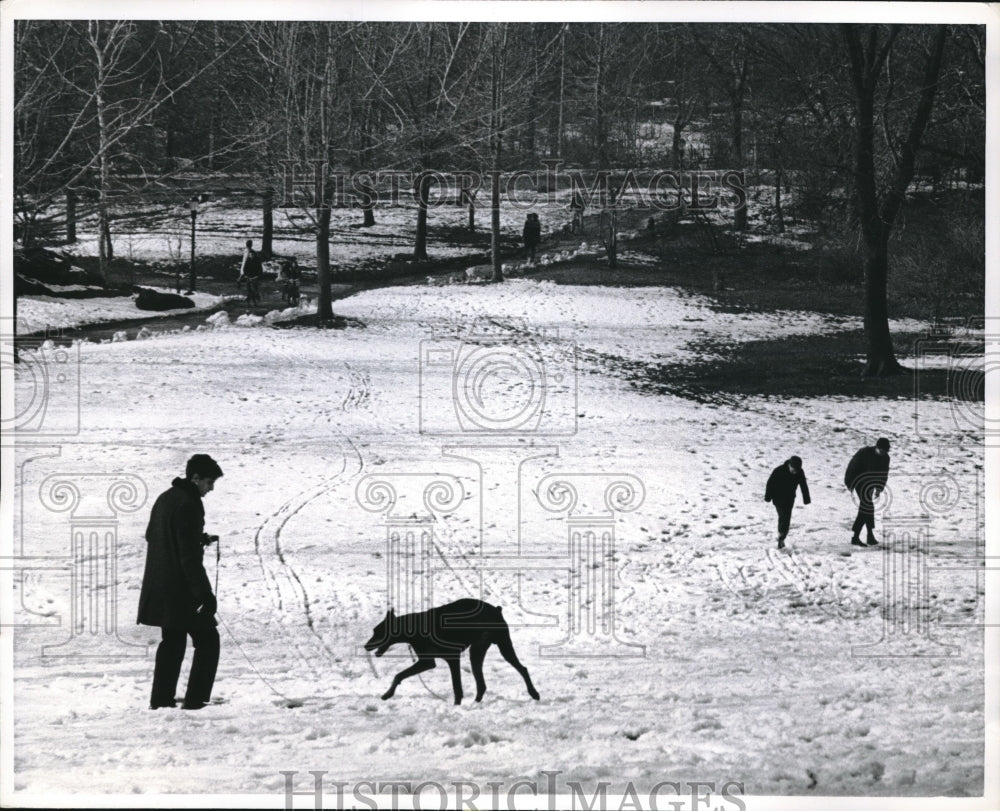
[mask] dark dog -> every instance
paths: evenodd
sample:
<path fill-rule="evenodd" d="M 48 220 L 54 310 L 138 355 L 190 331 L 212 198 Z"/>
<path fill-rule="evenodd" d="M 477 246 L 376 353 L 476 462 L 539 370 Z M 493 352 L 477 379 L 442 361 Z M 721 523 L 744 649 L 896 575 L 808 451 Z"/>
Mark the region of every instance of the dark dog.
<path fill-rule="evenodd" d="M 382 656 L 393 644 L 410 643 L 418 662 L 396 674 L 388 691 L 381 696 L 383 700 L 389 699 L 404 679 L 436 667 L 435 658 L 443 658 L 450 668 L 456 706 L 461 703 L 463 694 L 459 664 L 461 652 L 470 647 L 470 660 L 477 688 L 476 701 L 480 702 L 486 689 L 482 667 L 485 655 L 490 645 L 497 644 L 501 654 L 523 677 L 530 696 L 537 701 L 539 696 L 532 683 L 528 671 L 519 661 L 512 645 L 508 626 L 502 616 L 501 608 L 473 599 L 463 599 L 428 611 L 398 616 L 390 609 L 383 620 L 375 627 L 372 637 L 364 646 L 366 651 L 374 650 L 376 656 Z"/>

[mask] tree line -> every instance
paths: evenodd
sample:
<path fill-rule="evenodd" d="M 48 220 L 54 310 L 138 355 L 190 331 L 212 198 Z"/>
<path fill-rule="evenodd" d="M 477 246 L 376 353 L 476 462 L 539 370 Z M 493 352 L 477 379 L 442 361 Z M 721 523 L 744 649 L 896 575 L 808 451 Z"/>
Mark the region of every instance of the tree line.
<path fill-rule="evenodd" d="M 533 169 L 547 158 L 594 170 L 647 167 L 739 169 L 772 185 L 779 229 L 782 223 L 782 193 L 793 187 L 810 217 L 836 218 L 857 231 L 864 245 L 869 374 L 896 372 L 885 303 L 889 237 L 912 178 L 981 180 L 985 161 L 985 28 L 980 26 L 616 23 L 141 21 L 21 21 L 15 24 L 15 219 L 26 242 L 50 209 L 97 211 L 101 267 L 111 256 L 111 206 L 191 169 L 247 175 L 256 189 L 278 189 L 289 161 L 347 172 L 377 168 L 423 171 Z M 308 208 L 316 241 L 321 316 L 331 314 L 329 246 L 333 184 L 323 184 Z M 426 257 L 429 179 L 418 187 L 416 258 Z M 495 271 L 499 279 L 499 190 L 494 182 L 491 203 Z M 735 209 L 733 228 L 746 228 L 746 208 Z M 371 204 L 363 207 L 363 224 L 373 225 L 377 213 Z M 655 136 L 669 124 L 669 144 Z"/>

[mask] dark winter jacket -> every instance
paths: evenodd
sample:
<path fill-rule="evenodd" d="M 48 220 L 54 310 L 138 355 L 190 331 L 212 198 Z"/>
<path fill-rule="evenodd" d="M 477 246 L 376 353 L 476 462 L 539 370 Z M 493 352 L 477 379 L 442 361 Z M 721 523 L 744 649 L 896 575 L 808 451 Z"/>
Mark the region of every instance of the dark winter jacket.
<path fill-rule="evenodd" d="M 765 501 L 774 503 L 776 507 L 790 507 L 794 505 L 797 488 L 801 487 L 804 504 L 808 505 L 811 501 L 804 470 L 800 468 L 796 474 L 792 474 L 788 468 L 787 461 L 773 470 L 766 484 Z"/>
<path fill-rule="evenodd" d="M 244 259 L 242 270 L 242 275 L 250 279 L 256 279 L 261 277 L 263 273 L 263 264 L 261 256 L 258 252 L 252 249 L 246 249 Z"/>
<path fill-rule="evenodd" d="M 886 485 L 890 463 L 890 458 L 888 453 L 880 455 L 872 445 L 861 449 L 853 456 L 849 463 L 845 473 L 844 483 L 847 488 L 853 491 L 863 487 L 874 487 L 874 495 L 878 495 Z"/>
<path fill-rule="evenodd" d="M 539 219 L 535 218 L 528 218 L 525 223 L 523 230 L 523 241 L 525 246 L 530 248 L 538 245 L 541 240 L 541 224 Z"/>
<path fill-rule="evenodd" d="M 214 624 L 215 600 L 209 579 L 203 564 L 204 510 L 201 496 L 196 485 L 186 479 L 175 478 L 170 489 L 158 497 L 153 507 L 146 532 L 147 554 L 139 602 L 137 624 L 184 629 L 209 621 Z M 204 606 L 200 615 L 196 610 L 199 606 Z"/>

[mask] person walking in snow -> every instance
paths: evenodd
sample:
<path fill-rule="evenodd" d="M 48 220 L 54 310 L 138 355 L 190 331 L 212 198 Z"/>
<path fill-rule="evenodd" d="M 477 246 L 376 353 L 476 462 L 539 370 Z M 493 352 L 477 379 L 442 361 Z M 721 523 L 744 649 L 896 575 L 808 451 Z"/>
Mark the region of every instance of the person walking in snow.
<path fill-rule="evenodd" d="M 874 499 L 878 497 L 886 486 L 890 461 L 889 453 L 890 445 L 888 438 L 883 437 L 878 439 L 874 447 L 863 447 L 854 454 L 847 467 L 844 480 L 845 486 L 858 498 L 858 511 L 853 525 L 851 545 L 866 546 L 860 539 L 861 528 L 865 527 L 867 531 L 867 546 L 879 545 L 874 534 Z"/>
<path fill-rule="evenodd" d="M 790 520 L 796 497 L 796 490 L 801 488 L 804 506 L 810 504 L 811 500 L 801 458 L 797 456 L 793 456 L 774 469 L 767 480 L 764 499 L 774 505 L 778 518 L 778 549 L 783 549 L 790 525 Z"/>
<path fill-rule="evenodd" d="M 215 481 L 223 475 L 220 466 L 207 454 L 195 454 L 188 460 L 184 478 L 175 478 L 170 488 L 159 496 L 154 504 L 146 532 L 147 550 L 136 623 L 161 628 L 162 640 L 157 648 L 149 709 L 176 706 L 175 693 L 185 653 L 188 635 L 192 639 L 194 654 L 182 709 L 199 710 L 210 702 L 220 653 L 220 641 L 215 617 L 217 602 L 203 564 L 204 548 L 219 539 L 204 533 L 204 496 L 213 490 Z"/>
<path fill-rule="evenodd" d="M 245 249 L 238 279 L 237 284 L 245 281 L 247 286 L 246 301 L 250 306 L 260 302 L 260 283 L 263 272 L 263 262 L 260 254 L 252 248 L 252 240 L 246 240 Z"/>
<path fill-rule="evenodd" d="M 541 224 L 537 213 L 531 212 L 526 217 L 522 235 L 526 252 L 526 258 L 531 262 L 535 262 L 537 248 L 541 240 Z"/>

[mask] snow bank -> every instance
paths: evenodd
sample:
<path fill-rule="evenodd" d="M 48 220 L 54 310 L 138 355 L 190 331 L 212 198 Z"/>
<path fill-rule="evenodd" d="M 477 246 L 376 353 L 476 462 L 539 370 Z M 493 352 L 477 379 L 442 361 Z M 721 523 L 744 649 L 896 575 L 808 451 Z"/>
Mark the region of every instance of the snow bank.
<path fill-rule="evenodd" d="M 214 308 L 222 302 L 222 297 L 197 292 L 186 295 L 196 303 L 194 308 L 181 308 L 159 312 L 142 311 L 135 307 L 134 298 L 129 296 L 68 299 L 40 296 L 20 296 L 17 305 L 17 333 L 23 335 L 44 331 L 51 328 L 70 329 L 85 325 L 113 321 L 151 318 L 189 313 L 194 311 Z M 165 288 L 149 288 L 166 293 L 175 292 Z"/>

